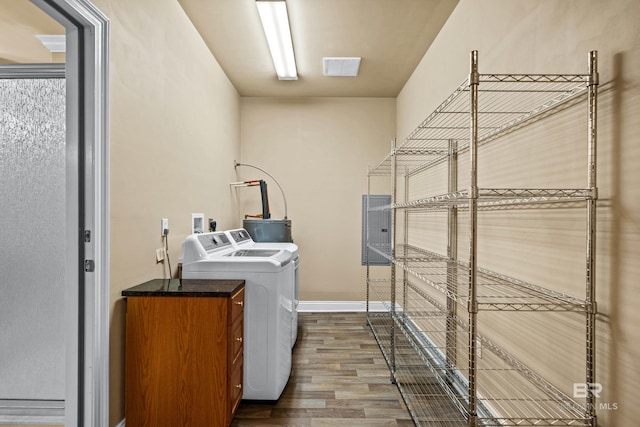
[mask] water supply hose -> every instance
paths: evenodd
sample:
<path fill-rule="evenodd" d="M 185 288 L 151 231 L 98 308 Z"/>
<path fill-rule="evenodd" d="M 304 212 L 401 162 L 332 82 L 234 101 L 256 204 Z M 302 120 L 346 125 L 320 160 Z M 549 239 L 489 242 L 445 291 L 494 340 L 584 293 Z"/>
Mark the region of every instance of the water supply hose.
<path fill-rule="evenodd" d="M 270 174 L 261 168 L 254 165 L 243 163 L 239 163 L 236 161 L 234 161 L 234 167 L 236 170 L 238 166 L 244 166 L 253 168 L 258 170 L 262 172 L 268 176 L 274 181 L 281 191 L 284 203 L 284 209 L 285 213 L 284 217 L 285 221 L 288 217 L 287 212 L 287 203 L 285 195 L 283 190 L 281 186 L 277 180 Z"/>

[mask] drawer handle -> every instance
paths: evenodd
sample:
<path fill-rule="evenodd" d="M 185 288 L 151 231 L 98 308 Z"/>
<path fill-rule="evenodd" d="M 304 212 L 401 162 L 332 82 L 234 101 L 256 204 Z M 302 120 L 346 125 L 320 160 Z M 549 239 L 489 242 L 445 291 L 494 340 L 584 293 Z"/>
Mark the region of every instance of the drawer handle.
<path fill-rule="evenodd" d="M 235 388 L 240 389 L 242 389 L 242 385 L 241 383 L 236 385 L 235 384 Z"/>
<path fill-rule="evenodd" d="M 243 337 L 237 337 L 236 340 L 237 341 L 241 343 L 243 342 Z"/>
<path fill-rule="evenodd" d="M 235 301 L 234 304 L 241 306 L 243 306 L 244 302 L 242 301 Z"/>

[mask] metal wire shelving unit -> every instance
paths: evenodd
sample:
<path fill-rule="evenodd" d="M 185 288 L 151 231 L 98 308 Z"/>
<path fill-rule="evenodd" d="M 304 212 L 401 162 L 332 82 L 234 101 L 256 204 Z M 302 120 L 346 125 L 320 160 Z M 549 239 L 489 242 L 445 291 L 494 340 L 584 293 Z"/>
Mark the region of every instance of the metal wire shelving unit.
<path fill-rule="evenodd" d="M 482 74 L 478 73 L 478 52 L 472 51 L 469 77 L 399 145 L 393 142 L 391 152 L 368 172 L 369 188 L 376 177 L 390 177 L 392 204 L 369 210 L 392 210 L 392 244 L 383 245 L 367 244 L 368 248 L 391 262 L 390 278 L 374 278 L 367 264 L 367 301 L 382 301 L 386 310 L 382 312 L 370 312 L 367 303 L 367 320 L 390 368 L 392 380 L 397 384 L 417 425 L 436 426 L 597 426 L 594 395 L 578 399 L 569 396 L 479 331 L 478 312 L 547 312 L 577 314 L 584 321 L 585 384 L 595 383 L 595 226 L 597 191 L 596 178 L 597 52 L 590 52 L 588 73 L 582 74 L 542 74 L 538 75 Z M 539 209 L 558 206 L 582 209 L 585 213 L 585 294 L 579 297 L 558 291 L 551 285 L 537 284 L 478 266 L 478 212 L 500 210 Z M 579 188 L 486 188 L 478 186 L 478 161 L 480 148 L 511 137 L 514 132 L 565 109 L 587 104 L 586 167 L 586 186 Z M 440 253 L 428 250 L 411 241 L 413 212 L 427 215 L 431 212 L 445 213 L 446 252 Z M 443 176 L 447 188 L 440 192 L 410 197 L 412 179 L 434 170 Z M 460 216 L 466 219 L 467 253 L 458 250 Z M 468 173 L 468 188 L 458 189 L 458 177 Z M 465 157 L 464 169 L 459 167 L 460 155 Z"/>

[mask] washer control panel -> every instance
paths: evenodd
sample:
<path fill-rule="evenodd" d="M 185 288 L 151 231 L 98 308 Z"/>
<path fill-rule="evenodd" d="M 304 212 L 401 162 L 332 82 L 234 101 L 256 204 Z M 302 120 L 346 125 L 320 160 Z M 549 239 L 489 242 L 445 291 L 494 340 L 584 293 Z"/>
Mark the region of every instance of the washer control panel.
<path fill-rule="evenodd" d="M 196 237 L 206 252 L 209 252 L 223 248 L 230 247 L 231 243 L 226 235 L 223 232 L 211 233 L 200 234 Z"/>

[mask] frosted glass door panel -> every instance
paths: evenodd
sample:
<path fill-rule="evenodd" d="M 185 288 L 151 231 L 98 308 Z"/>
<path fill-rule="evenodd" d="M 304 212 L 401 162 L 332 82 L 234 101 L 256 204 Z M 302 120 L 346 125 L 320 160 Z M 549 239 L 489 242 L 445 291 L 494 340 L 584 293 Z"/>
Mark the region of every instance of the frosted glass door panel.
<path fill-rule="evenodd" d="M 64 287 L 65 267 L 65 79 L 0 79 L 0 373 L 0 399 L 64 400 L 65 393 Z"/>

